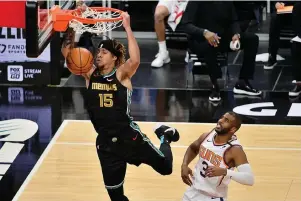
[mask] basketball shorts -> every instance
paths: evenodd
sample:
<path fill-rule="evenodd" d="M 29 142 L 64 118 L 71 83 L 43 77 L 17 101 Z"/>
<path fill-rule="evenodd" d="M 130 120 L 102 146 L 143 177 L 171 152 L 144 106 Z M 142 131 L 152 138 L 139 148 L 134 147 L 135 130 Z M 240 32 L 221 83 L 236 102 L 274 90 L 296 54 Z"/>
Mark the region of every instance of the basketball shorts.
<path fill-rule="evenodd" d="M 159 6 L 163 6 L 167 8 L 170 15 L 171 12 L 172 13 L 175 8 L 175 6 L 177 2 L 176 0 L 159 0 L 158 4 L 156 5 Z"/>
<path fill-rule="evenodd" d="M 203 194 L 198 190 L 193 187 L 188 187 L 188 188 L 184 194 L 183 199 L 182 201 L 226 201 L 226 199 L 224 198 L 216 198 Z"/>
<path fill-rule="evenodd" d="M 127 164 L 130 164 L 138 166 L 143 163 L 147 164 L 154 167 L 159 166 L 159 164 L 163 164 L 165 161 L 165 157 L 163 153 L 157 148 L 152 143 L 147 136 L 142 133 L 137 125 L 133 121 L 128 129 L 124 129 L 122 133 L 120 133 L 115 137 L 104 137 L 103 138 L 104 134 L 99 134 L 96 141 L 96 147 L 102 170 L 104 182 L 107 189 L 113 189 L 121 187 L 123 184 L 125 176 Z"/>

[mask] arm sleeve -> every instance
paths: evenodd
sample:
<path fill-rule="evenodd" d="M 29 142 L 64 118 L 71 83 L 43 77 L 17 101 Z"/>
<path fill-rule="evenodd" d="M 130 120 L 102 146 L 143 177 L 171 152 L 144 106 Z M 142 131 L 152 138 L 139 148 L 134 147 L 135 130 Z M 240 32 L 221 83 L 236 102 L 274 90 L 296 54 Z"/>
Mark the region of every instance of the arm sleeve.
<path fill-rule="evenodd" d="M 195 1 L 189 1 L 182 18 L 181 21 L 180 25 L 179 23 L 179 28 L 181 29 L 187 34 L 193 37 L 202 37 L 203 35 L 204 29 L 202 28 L 197 27 L 194 22 L 197 16 L 198 6 L 199 6 L 199 2 Z"/>
<path fill-rule="evenodd" d="M 251 167 L 249 164 L 243 164 L 237 167 L 238 172 L 233 171 L 231 170 L 227 170 L 227 176 L 229 176 L 233 178 L 231 179 L 241 184 L 246 185 L 252 186 L 254 183 L 254 176 L 252 172 Z"/>

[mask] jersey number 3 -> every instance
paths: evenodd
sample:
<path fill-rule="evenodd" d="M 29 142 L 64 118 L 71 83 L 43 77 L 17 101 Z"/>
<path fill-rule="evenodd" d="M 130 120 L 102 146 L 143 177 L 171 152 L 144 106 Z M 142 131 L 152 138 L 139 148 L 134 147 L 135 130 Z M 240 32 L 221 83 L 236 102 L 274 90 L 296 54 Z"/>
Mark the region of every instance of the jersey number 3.
<path fill-rule="evenodd" d="M 100 102 L 100 107 L 111 107 L 113 106 L 113 102 L 112 97 L 113 99 L 113 94 L 99 94 Z"/>
<path fill-rule="evenodd" d="M 206 177 L 205 172 L 208 168 L 208 163 L 205 161 L 202 162 L 203 168 L 200 172 L 200 175 L 205 178 Z"/>

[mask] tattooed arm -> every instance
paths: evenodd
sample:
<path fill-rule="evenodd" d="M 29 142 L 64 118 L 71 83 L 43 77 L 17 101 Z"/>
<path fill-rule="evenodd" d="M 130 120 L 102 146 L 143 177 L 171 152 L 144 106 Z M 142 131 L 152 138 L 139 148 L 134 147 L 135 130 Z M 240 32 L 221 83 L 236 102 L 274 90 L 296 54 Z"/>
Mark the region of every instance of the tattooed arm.
<path fill-rule="evenodd" d="M 75 42 L 75 33 L 72 28 L 69 28 L 65 34 L 63 40 L 61 51 L 66 60 L 69 53 L 72 49 L 77 49 L 77 42 Z M 83 74 L 81 75 L 85 78 L 87 87 L 88 87 L 89 81 L 91 75 L 95 69 L 95 66 L 93 66 L 93 67 L 87 74 Z"/>
<path fill-rule="evenodd" d="M 69 53 L 72 49 L 78 49 L 77 44 L 80 38 L 81 34 L 76 34 L 72 28 L 68 28 L 68 29 L 64 36 L 62 45 L 61 50 L 62 54 L 66 60 Z M 85 78 L 87 87 L 88 87 L 89 83 L 89 80 L 91 75 L 95 69 L 95 66 L 93 66 L 90 71 L 86 74 L 82 74 L 83 77 Z M 76 7 L 81 9 L 84 10 L 86 9 L 86 5 L 84 1 L 82 0 L 76 0 Z M 81 48 L 83 48 L 82 46 Z"/>
<path fill-rule="evenodd" d="M 71 49 L 75 48 L 77 43 L 74 41 L 75 37 L 75 33 L 72 28 L 69 28 L 65 34 L 63 40 L 61 51 L 64 57 L 66 58 Z"/>
<path fill-rule="evenodd" d="M 73 30 L 72 28 L 68 28 L 67 32 L 65 34 L 63 41 L 62 48 L 61 50 L 65 58 L 67 58 L 66 57 L 72 48 L 76 48 L 77 42 L 79 41 L 81 34 L 76 34 Z M 86 8 L 87 7 L 84 0 L 76 0 L 76 7 L 79 8 L 84 11 Z"/>

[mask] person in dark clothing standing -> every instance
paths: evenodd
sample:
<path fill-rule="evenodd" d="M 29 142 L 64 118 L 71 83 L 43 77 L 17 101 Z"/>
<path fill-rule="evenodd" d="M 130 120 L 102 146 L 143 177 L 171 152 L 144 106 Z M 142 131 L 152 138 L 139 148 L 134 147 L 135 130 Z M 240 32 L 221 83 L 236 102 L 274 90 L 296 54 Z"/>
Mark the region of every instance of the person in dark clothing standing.
<path fill-rule="evenodd" d="M 283 27 L 292 25 L 292 15 L 290 14 L 277 14 L 277 10 L 282 8 L 285 6 L 292 6 L 296 3 L 293 1 L 287 1 L 283 2 L 276 2 L 272 3 L 272 7 L 275 11 L 273 13 L 271 17 L 269 35 L 269 46 L 268 50 L 269 56 L 268 62 L 264 65 L 264 69 L 269 70 L 273 69 L 277 64 L 277 55 L 279 47 L 280 37 L 280 32 Z"/>
<path fill-rule="evenodd" d="M 217 63 L 217 53 L 222 52 L 231 51 L 230 46 L 230 41 L 235 42 L 236 41 L 240 44 L 240 48 L 236 49 L 244 49 L 244 54 L 242 67 L 240 72 L 239 79 L 234 88 L 234 93 L 249 95 L 260 95 L 261 91 L 254 89 L 249 82 L 253 78 L 255 66 L 255 60 L 258 47 L 259 39 L 255 34 L 249 33 L 241 33 L 234 6 L 232 2 L 222 1 L 217 2 L 215 1 L 208 1 L 204 2 L 190 1 L 186 7 L 186 11 L 183 16 L 180 25 L 181 29 L 185 31 L 188 36 L 188 41 L 190 49 L 199 57 L 203 57 L 207 65 L 210 78 L 213 85 L 211 94 L 209 98 L 210 101 L 220 101 L 220 92 L 217 80 L 222 77 L 222 72 Z"/>
<path fill-rule="evenodd" d="M 292 43 L 292 47 L 291 51 L 292 55 L 292 64 L 293 68 L 292 75 L 293 73 L 293 78 L 296 82 L 296 84 L 293 89 L 289 92 L 289 96 L 294 97 L 299 96 L 301 92 L 301 43 L 293 41 Z M 292 16 L 293 27 L 294 31 L 299 38 L 301 38 L 301 2 L 299 2 L 294 5 Z"/>

